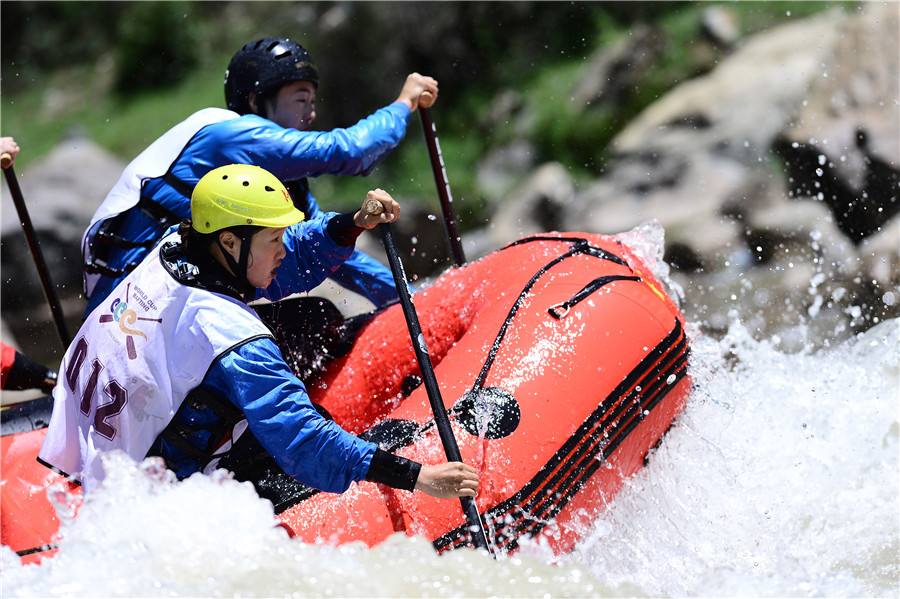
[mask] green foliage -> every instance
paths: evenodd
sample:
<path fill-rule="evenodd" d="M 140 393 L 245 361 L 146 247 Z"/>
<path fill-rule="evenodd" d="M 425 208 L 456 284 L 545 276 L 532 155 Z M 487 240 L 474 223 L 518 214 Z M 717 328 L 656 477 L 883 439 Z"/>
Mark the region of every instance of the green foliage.
<path fill-rule="evenodd" d="M 222 101 L 222 77 L 220 73 L 209 70 L 202 71 L 174 86 L 146 91 L 142 94 L 127 98 L 109 94 L 100 94 L 94 86 L 78 86 L 79 82 L 91 82 L 89 67 L 73 67 L 45 80 L 39 80 L 43 85 L 34 86 L 23 93 L 2 97 L 2 119 L 3 135 L 15 136 L 23 149 L 17 160 L 17 168 L 21 171 L 31 162 L 46 154 L 72 133 L 83 134 L 125 161 L 131 160 L 165 131 L 196 110 L 209 106 L 219 105 Z M 46 107 L 48 90 L 56 88 L 70 90 L 64 95 L 65 103 L 52 109 Z"/>
<path fill-rule="evenodd" d="M 117 34 L 118 42 L 115 52 L 116 73 L 114 90 L 123 95 L 131 95 L 176 83 L 183 79 L 198 62 L 197 31 L 194 4 L 189 2 L 137 2 L 131 4 L 119 20 Z"/>
<path fill-rule="evenodd" d="M 570 101 L 571 90 L 585 73 L 586 57 L 577 55 L 565 56 L 533 72 L 517 71 L 521 78 L 512 82 L 512 86 L 522 91 L 525 136 L 535 145 L 539 161 L 556 160 L 570 167 L 575 177 L 599 175 L 610 154 L 609 142 L 639 113 L 679 83 L 709 72 L 730 49 L 717 47 L 702 36 L 702 12 L 719 3 L 697 2 L 660 2 L 656 3 L 597 3 L 600 9 L 593 13 L 594 37 L 590 48 L 608 48 L 634 34 L 637 26 L 650 25 L 663 49 L 652 64 L 620 98 L 579 108 Z M 802 18 L 830 8 L 849 10 L 856 4 L 845 2 L 734 2 L 720 4 L 734 13 L 744 36 L 764 30 L 790 18 Z M 494 142 L 505 141 L 501 135 Z M 521 135 L 522 131 L 517 130 L 511 134 Z"/>
<path fill-rule="evenodd" d="M 571 90 L 581 70 L 581 61 L 573 61 L 566 65 L 544 71 L 530 82 L 525 94 L 531 116 L 531 138 L 538 148 L 538 162 L 551 160 L 593 171 L 596 167 L 595 159 L 599 150 L 605 147 L 614 132 L 609 125 L 613 115 L 604 107 L 583 113 L 574 106 L 571 100 Z"/>
<path fill-rule="evenodd" d="M 2 84 L 4 93 L 25 93 L 35 79 L 50 71 L 82 64 L 91 64 L 114 43 L 108 32 L 113 31 L 128 3 L 95 1 L 73 2 L 52 2 L 30 1 L 25 2 L 0 2 L 0 41 L 2 48 L 0 63 L 3 73 Z"/>

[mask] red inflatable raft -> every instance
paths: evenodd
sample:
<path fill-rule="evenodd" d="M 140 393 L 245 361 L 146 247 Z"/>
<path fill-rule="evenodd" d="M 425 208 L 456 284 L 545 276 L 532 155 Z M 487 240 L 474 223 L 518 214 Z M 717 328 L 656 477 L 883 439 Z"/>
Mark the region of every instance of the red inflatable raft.
<path fill-rule="evenodd" d="M 450 270 L 413 299 L 463 460 L 479 469 L 482 484 L 476 501 L 490 543 L 498 553 L 514 551 L 523 538 L 541 535 L 557 553 L 571 549 L 626 479 L 637 471 L 684 405 L 690 389 L 687 365 L 689 350 L 681 314 L 647 267 L 615 238 L 590 234 L 546 234 L 522 240 L 466 266 Z M 382 312 L 362 329 L 351 352 L 329 364 L 323 375 L 309 386 L 310 395 L 344 427 L 404 456 L 427 464 L 446 461 L 399 304 Z M 425 536 L 440 551 L 468 545 L 470 536 L 460 504 L 363 481 L 341 496 L 309 489 L 300 502 L 279 513 L 280 520 L 294 536 L 310 542 L 378 544 L 396 531 Z M 55 477 L 34 461 L 42 431 L 35 431 L 3 444 L 2 542 L 22 554 L 49 543 L 57 525 L 48 516 L 46 487 Z"/>

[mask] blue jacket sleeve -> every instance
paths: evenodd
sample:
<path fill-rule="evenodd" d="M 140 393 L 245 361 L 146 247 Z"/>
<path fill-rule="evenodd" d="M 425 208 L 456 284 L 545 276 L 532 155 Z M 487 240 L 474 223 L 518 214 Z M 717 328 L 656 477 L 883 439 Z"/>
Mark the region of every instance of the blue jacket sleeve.
<path fill-rule="evenodd" d="M 400 101 L 378 110 L 350 127 L 318 132 L 287 129 L 256 115 L 248 115 L 212 123 L 204 127 L 191 139 L 171 166 L 172 174 L 191 187 L 205 174 L 216 167 L 234 163 L 255 164 L 271 172 L 283 182 L 326 174 L 343 175 L 367 175 L 404 139 L 411 114 L 408 106 Z M 182 219 L 189 214 L 190 200 L 161 177 L 146 180 L 143 191 L 157 203 Z M 161 233 L 154 220 L 138 209 L 131 208 L 117 233 L 130 241 L 157 240 Z M 143 247 L 126 249 L 113 247 L 107 261 L 109 268 L 121 269 L 131 262 L 139 263 L 149 251 Z M 99 286 L 92 294 L 86 315 L 103 300 L 122 277 L 112 281 L 103 277 Z"/>
<path fill-rule="evenodd" d="M 305 216 L 306 220 L 310 220 L 319 217 L 323 212 L 319 205 L 317 201 L 311 192 L 307 191 L 306 202 L 306 212 Z"/>
<path fill-rule="evenodd" d="M 399 101 L 377 111 L 350 127 L 334 129 L 330 131 L 301 131 L 281 127 L 269 120 L 255 115 L 245 115 L 239 118 L 212 124 L 201 130 L 176 164 L 176 174 L 186 179 L 197 178 L 218 164 L 239 163 L 255 164 L 268 170 L 281 180 L 288 181 L 327 174 L 340 175 L 367 175 L 403 140 L 410 117 L 409 107 Z"/>
<path fill-rule="evenodd" d="M 358 250 L 354 250 L 353 254 L 332 274 L 331 279 L 343 287 L 364 297 L 378 307 L 399 299 L 391 270 L 374 258 Z"/>
<path fill-rule="evenodd" d="M 287 474 L 305 484 L 324 491 L 339 493 L 347 490 L 352 482 L 364 480 L 377 447 L 343 430 L 339 425 L 322 417 L 314 408 L 302 382 L 294 376 L 271 339 L 261 338 L 244 344 L 222 356 L 212 367 L 202 385 L 217 395 L 227 397 L 244 412 L 251 431 Z"/>
<path fill-rule="evenodd" d="M 330 278 L 343 287 L 364 297 L 378 307 L 399 299 L 390 269 L 374 258 L 354 248 L 352 255 L 334 271 Z M 308 218 L 313 218 L 322 213 L 321 209 L 311 192 L 306 197 L 307 209 L 309 213 Z"/>

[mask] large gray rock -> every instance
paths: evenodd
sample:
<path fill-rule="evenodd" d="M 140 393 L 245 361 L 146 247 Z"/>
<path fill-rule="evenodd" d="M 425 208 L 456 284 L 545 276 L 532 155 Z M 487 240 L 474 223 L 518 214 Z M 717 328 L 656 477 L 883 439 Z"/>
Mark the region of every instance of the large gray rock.
<path fill-rule="evenodd" d="M 566 201 L 546 202 L 555 195 L 541 190 L 541 166 L 520 190 L 507 195 L 494 215 L 490 234 L 498 244 L 544 228 L 614 233 L 629 230 L 652 218 L 666 230 L 666 259 L 680 270 L 689 313 L 713 330 L 728 323 L 729 303 L 741 302 L 760 335 L 802 324 L 812 315 L 837 329 L 856 330 L 900 312 L 900 256 L 896 218 L 900 154 L 898 98 L 898 4 L 867 4 L 853 14 L 834 10 L 744 39 L 710 73 L 681 84 L 635 118 L 612 142 L 613 158 L 599 178 L 570 194 L 571 182 L 561 177 L 555 182 Z M 554 207 L 552 220 L 534 218 L 540 205 Z M 779 160 L 786 160 L 786 174 L 779 173 Z"/>
<path fill-rule="evenodd" d="M 492 225 L 487 231 L 494 249 L 520 238 L 542 232 L 562 229 L 562 222 L 574 195 L 574 184 L 570 175 L 563 165 L 554 162 L 545 164 L 534 170 L 524 183 L 508 195 L 506 199 L 498 204 L 491 218 Z"/>
<path fill-rule="evenodd" d="M 38 231 L 52 231 L 58 237 L 65 240 L 80 239 L 91 217 L 127 165 L 121 160 L 85 137 L 74 135 L 64 141 L 47 155 L 27 168 L 18 172 L 18 179 L 32 222 Z M 3 237 L 20 232 L 20 224 L 8 216 L 16 213 L 9 192 L 4 188 L 2 195 L 2 212 L 4 216 L 0 233 Z"/>
<path fill-rule="evenodd" d="M 790 192 L 797 197 L 811 197 L 821 201 L 829 207 L 840 230 L 857 245 L 900 212 L 900 111 L 897 105 L 897 91 L 900 86 L 900 29 L 897 4 L 865 4 L 863 15 L 841 26 L 841 36 L 824 66 L 822 75 L 813 81 L 809 98 L 792 124 L 782 134 L 776 144 L 777 151 L 784 158 L 791 181 Z"/>
<path fill-rule="evenodd" d="M 654 67 L 665 49 L 665 39 L 660 31 L 647 25 L 639 24 L 629 33 L 611 47 L 600 47 L 590 56 L 584 69 L 585 73 L 573 90 L 572 100 L 575 105 L 582 107 L 594 104 L 608 104 L 616 106 L 632 95 L 634 89 L 646 73 Z"/>
<path fill-rule="evenodd" d="M 577 195 L 572 211 L 567 215 L 566 227 L 587 226 L 602 232 L 628 229 L 649 218 L 656 218 L 667 230 L 667 242 L 693 248 L 699 264 L 715 264 L 717 254 L 729 252 L 740 242 L 741 228 L 723 216 L 722 204 L 732 200 L 733 193 L 767 172 L 763 159 L 775 139 L 801 109 L 814 79 L 821 75 L 821 66 L 840 37 L 840 23 L 847 18 L 840 12 L 830 12 L 816 18 L 789 24 L 750 38 L 707 75 L 683 83 L 640 114 L 613 141 L 614 158 L 604 177 Z M 698 229 L 705 230 L 707 234 L 697 235 Z"/>

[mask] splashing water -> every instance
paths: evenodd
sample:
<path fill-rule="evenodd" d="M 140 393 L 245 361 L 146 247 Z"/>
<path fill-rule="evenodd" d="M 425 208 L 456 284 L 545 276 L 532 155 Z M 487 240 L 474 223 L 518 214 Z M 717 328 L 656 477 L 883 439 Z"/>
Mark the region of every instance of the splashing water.
<path fill-rule="evenodd" d="M 87 498 L 77 519 L 64 523 L 57 556 L 38 565 L 20 566 L 18 557 L 7 547 L 2 547 L 2 578 L 4 597 L 188 596 L 397 597 L 464 597 L 478 594 L 501 596 L 601 596 L 602 586 L 582 567 L 555 567 L 527 557 L 496 562 L 480 551 L 456 551 L 439 558 L 426 540 L 396 535 L 372 550 L 359 543 L 336 548 L 306 544 L 289 539 L 285 531 L 276 526 L 270 503 L 258 499 L 251 485 L 234 481 L 221 474 L 210 477 L 196 475 L 179 484 L 162 474 L 155 462 L 147 459 L 140 467 L 123 454 L 112 454 L 104 461 L 108 476 L 102 487 Z"/>
<path fill-rule="evenodd" d="M 574 552 L 556 557 L 539 541 L 525 541 L 516 556 L 494 560 L 482 553 L 465 549 L 437 556 L 426 540 L 396 535 L 374 549 L 357 543 L 338 548 L 303 544 L 276 527 L 270 503 L 258 499 L 251 486 L 224 476 L 196 476 L 178 484 L 152 460 L 139 466 L 120 455 L 108 456 L 106 483 L 85 501 L 77 519 L 64 521 L 59 554 L 39 565 L 23 566 L 9 547 L 0 548 L 0 579 L 4 597 L 164 596 L 421 597 L 784 596 L 897 596 L 900 591 L 900 429 L 900 320 L 891 320 L 839 345 L 785 354 L 773 340 L 755 340 L 734 311 L 730 328 L 721 340 L 694 333 L 691 368 L 695 386 L 684 411 L 645 467 L 605 506 L 600 506 Z M 643 257 L 662 281 L 672 285 L 660 252 L 662 231 L 652 224 L 619 237 Z"/>
<path fill-rule="evenodd" d="M 663 260 L 665 244 L 664 245 L 665 230 L 655 219 L 644 223 L 627 232 L 621 233 L 613 237 L 625 244 L 634 252 L 635 256 L 648 266 L 653 274 L 666 285 L 669 294 L 678 306 L 683 300 L 685 295 L 681 286 L 670 277 L 670 266 Z"/>
<path fill-rule="evenodd" d="M 605 584 L 634 583 L 652 595 L 695 596 L 898 596 L 900 572 L 900 465 L 898 459 L 898 365 L 900 361 L 900 322 L 893 319 L 828 352 L 783 354 L 767 342 L 755 342 L 744 327 L 735 324 L 720 343 L 704 337 L 694 342 L 695 387 L 686 410 L 645 469 L 628 482 L 606 513 L 596 520 L 590 536 L 565 562 L 586 564 Z"/>

